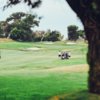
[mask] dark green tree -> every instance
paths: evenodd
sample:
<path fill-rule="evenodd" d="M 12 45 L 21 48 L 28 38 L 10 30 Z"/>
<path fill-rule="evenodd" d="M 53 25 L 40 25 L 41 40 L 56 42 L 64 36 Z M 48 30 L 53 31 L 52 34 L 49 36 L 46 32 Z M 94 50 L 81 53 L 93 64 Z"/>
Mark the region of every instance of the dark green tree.
<path fill-rule="evenodd" d="M 38 18 L 36 15 L 26 14 L 22 12 L 16 12 L 18 13 L 14 13 L 9 17 L 7 18 L 6 22 L 9 23 L 5 29 L 6 31 L 6 33 L 8 33 L 10 38 L 11 38 L 18 41 L 32 41 L 32 28 L 34 28 L 34 27 L 39 25 L 39 20 L 36 20 L 36 18 Z"/>
<path fill-rule="evenodd" d="M 79 28 L 75 25 L 72 25 L 68 26 L 67 30 L 68 28 L 68 40 L 75 41 L 79 38 L 78 29 Z"/>
<path fill-rule="evenodd" d="M 82 39 L 86 40 L 85 31 L 83 30 L 78 30 L 78 33 L 79 37 L 84 38 Z"/>
<path fill-rule="evenodd" d="M 14 22 L 19 20 L 26 15 L 24 12 L 17 12 L 12 14 L 5 20 L 8 22 L 13 20 Z"/>
<path fill-rule="evenodd" d="M 50 41 L 54 42 L 56 41 L 60 41 L 64 38 L 63 37 L 60 32 L 55 30 L 55 31 L 48 30 L 45 34 L 44 39 L 46 41 Z"/>

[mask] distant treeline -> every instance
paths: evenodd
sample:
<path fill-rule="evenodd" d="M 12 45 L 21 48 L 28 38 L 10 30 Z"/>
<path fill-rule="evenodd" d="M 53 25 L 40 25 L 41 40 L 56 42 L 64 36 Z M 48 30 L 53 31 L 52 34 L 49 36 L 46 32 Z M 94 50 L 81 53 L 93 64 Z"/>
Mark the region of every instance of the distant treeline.
<path fill-rule="evenodd" d="M 12 14 L 4 21 L 0 21 L 0 38 L 8 38 L 18 41 L 32 41 L 36 42 L 43 41 L 61 41 L 63 39 L 63 35 L 61 35 L 61 33 L 57 30 L 52 30 L 48 29 L 47 31 L 34 31 L 34 27 L 36 26 L 40 26 L 39 25 L 41 18 L 34 14 L 32 15 L 33 14 L 28 14 L 21 12 L 17 12 Z M 68 40 L 75 41 L 81 38 L 84 39 L 85 39 L 85 34 L 84 30 L 78 30 L 78 27 L 75 25 L 71 25 L 67 27 L 68 31 Z M 66 33 L 67 35 L 67 32 Z"/>
<path fill-rule="evenodd" d="M 16 12 L 18 13 L 14 13 L 9 16 L 5 21 L 1 21 L 0 24 L 0 38 L 10 38 L 17 41 L 37 41 L 35 42 L 40 41 L 59 41 L 63 39 L 63 37 L 60 32 L 55 30 L 53 31 L 49 30 L 45 31 L 34 31 L 34 27 L 37 26 L 39 26 L 40 21 L 41 17 L 39 17 L 36 15 L 28 14 L 21 12 Z"/>

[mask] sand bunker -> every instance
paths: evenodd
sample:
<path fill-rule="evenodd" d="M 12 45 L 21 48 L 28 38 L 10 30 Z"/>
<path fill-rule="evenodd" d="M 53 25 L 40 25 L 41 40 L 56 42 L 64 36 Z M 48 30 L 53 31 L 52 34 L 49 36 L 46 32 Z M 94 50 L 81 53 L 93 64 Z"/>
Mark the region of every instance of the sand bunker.
<path fill-rule="evenodd" d="M 74 42 L 68 42 L 65 44 L 71 44 L 69 45 L 73 44 L 77 44 Z"/>
<path fill-rule="evenodd" d="M 33 50 L 38 50 L 42 49 L 37 47 L 31 47 L 33 48 L 28 48 L 25 50 L 35 51 Z"/>
<path fill-rule="evenodd" d="M 53 44 L 53 42 L 44 42 L 44 44 Z"/>

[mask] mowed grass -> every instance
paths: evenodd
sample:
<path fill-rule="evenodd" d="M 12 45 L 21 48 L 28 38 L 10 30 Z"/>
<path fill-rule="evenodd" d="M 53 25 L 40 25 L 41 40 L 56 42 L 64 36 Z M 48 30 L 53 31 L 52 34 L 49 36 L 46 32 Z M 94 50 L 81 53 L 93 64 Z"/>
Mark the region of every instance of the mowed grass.
<path fill-rule="evenodd" d="M 88 68 L 86 64 L 86 60 L 87 44 L 83 43 L 84 42 L 73 44 L 66 44 L 66 42 L 55 42 L 52 44 L 48 44 L 47 42 L 35 43 L 24 43 L 18 42 L 11 41 L 7 42 L 1 42 L 0 45 L 1 50 L 0 69 L 0 100 L 50 100 L 48 99 L 56 100 L 60 100 L 60 96 L 62 100 L 73 100 L 78 96 L 75 93 L 86 97 L 88 93 L 87 92 L 87 77 Z M 60 50 L 64 50 L 70 52 L 72 57 L 68 60 L 61 60 L 57 55 Z M 39 48 L 39 50 L 29 50 L 26 48 Z M 69 98 L 72 94 L 73 98 Z M 78 100 L 82 100 L 80 99 L 75 99 Z M 63 97 L 61 96 L 64 95 Z M 84 100 L 86 99 L 81 99 Z"/>
<path fill-rule="evenodd" d="M 56 42 L 58 43 L 50 44 L 45 44 L 44 42 L 42 43 L 27 43 L 11 42 L 3 42 L 5 43 L 0 43 L 1 53 L 2 59 L 0 61 L 0 69 L 15 69 L 26 68 L 39 69 L 37 68 L 41 69 L 55 67 L 61 67 L 66 66 L 66 67 L 70 65 L 85 64 L 86 64 L 86 54 L 87 50 L 86 52 L 87 45 L 86 44 L 82 44 L 66 45 L 68 44 L 61 42 L 63 43 Z M 58 58 L 58 53 L 60 50 L 64 50 L 70 52 L 71 54 L 71 58 L 68 60 L 62 60 Z M 30 51 L 26 49 L 28 48 L 35 48 L 37 47 L 41 49 L 40 50 L 36 50 Z"/>

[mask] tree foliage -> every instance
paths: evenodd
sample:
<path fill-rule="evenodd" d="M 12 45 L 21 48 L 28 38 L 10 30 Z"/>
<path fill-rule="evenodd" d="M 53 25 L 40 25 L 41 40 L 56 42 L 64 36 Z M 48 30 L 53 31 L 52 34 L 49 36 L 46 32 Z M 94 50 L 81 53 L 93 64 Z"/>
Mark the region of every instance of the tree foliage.
<path fill-rule="evenodd" d="M 4 9 L 10 6 L 18 4 L 22 2 L 28 3 L 27 4 L 27 5 L 32 7 L 33 8 L 37 7 L 41 4 L 41 0 L 7 0 L 7 3 L 4 7 Z"/>
<path fill-rule="evenodd" d="M 79 31 L 78 26 L 74 25 L 71 25 L 67 27 L 68 31 L 68 40 L 75 41 L 79 39 L 80 38 L 85 39 L 86 35 L 85 37 L 85 33 L 84 30 L 80 30 Z"/>
<path fill-rule="evenodd" d="M 44 31 L 37 31 L 33 33 L 33 40 L 35 41 L 39 41 L 37 42 L 42 41 L 50 41 L 55 42 L 56 41 L 60 41 L 64 38 L 63 37 L 60 32 L 55 30 L 56 31 L 47 30 L 46 32 Z"/>
<path fill-rule="evenodd" d="M 48 30 L 46 33 L 46 34 L 44 38 L 45 41 L 53 41 L 51 42 L 60 41 L 64 38 L 63 37 L 59 31 L 53 30 L 55 31 Z"/>
<path fill-rule="evenodd" d="M 32 31 L 33 33 L 32 28 L 34 28 L 34 27 L 39 25 L 39 20 L 37 16 L 37 15 L 26 14 L 22 12 L 16 12 L 18 13 L 14 13 L 9 16 L 6 20 L 5 23 L 4 21 L 2 26 L 4 27 L 0 27 L 4 30 L 5 37 L 7 37 L 11 38 L 15 40 L 26 41 L 32 41 Z"/>
<path fill-rule="evenodd" d="M 33 41 L 37 42 L 44 41 L 58 41 L 62 40 L 63 37 L 59 31 L 54 31 L 48 30 L 47 32 L 43 31 L 37 31 L 35 32 L 33 31 L 35 26 L 39 26 L 39 23 L 40 21 L 37 15 L 26 14 L 26 13 L 21 12 L 18 12 L 11 14 L 5 21 L 1 21 L 1 25 L 0 27 L 2 32 L 0 32 L 4 34 L 2 35 L 6 37 L 6 38 L 10 38 L 14 40 L 21 41 Z"/>
<path fill-rule="evenodd" d="M 79 36 L 80 37 L 86 40 L 85 31 L 83 30 L 79 30 L 77 31 Z"/>
<path fill-rule="evenodd" d="M 69 26 L 68 27 L 68 40 L 75 41 L 77 40 L 79 36 L 78 31 L 78 27 L 75 25 L 71 25 Z"/>

